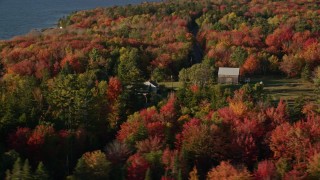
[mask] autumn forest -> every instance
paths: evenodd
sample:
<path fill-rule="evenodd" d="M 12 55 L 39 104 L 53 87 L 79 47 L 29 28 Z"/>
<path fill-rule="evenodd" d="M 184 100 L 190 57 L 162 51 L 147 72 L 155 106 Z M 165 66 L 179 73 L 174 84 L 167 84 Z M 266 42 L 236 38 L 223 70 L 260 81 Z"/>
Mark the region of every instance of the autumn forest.
<path fill-rule="evenodd" d="M 55 179 L 85 180 L 90 179 L 141 180 L 177 180 L 188 179 L 229 180 L 320 179 L 320 3 L 314 0 L 167 0 L 162 2 L 102 8 L 75 12 L 59 20 L 57 27 L 30 33 L 7 40 L 0 40 L 0 179 L 46 180 Z M 302 90 L 300 97 L 294 99 L 274 98 L 266 89 L 267 84 L 259 83 L 259 77 L 280 78 L 286 80 L 297 79 L 311 86 L 314 95 L 308 99 Z M 240 67 L 240 76 L 258 80 L 244 84 L 242 77 L 239 85 L 218 84 L 218 67 Z M 145 85 L 146 80 L 158 86 L 156 91 Z"/>

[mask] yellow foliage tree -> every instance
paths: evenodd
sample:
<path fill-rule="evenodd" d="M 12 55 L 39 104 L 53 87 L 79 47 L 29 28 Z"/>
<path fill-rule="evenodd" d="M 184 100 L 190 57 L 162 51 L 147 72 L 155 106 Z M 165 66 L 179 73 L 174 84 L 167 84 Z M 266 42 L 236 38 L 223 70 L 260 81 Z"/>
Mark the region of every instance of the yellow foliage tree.
<path fill-rule="evenodd" d="M 195 165 L 193 168 L 193 169 L 189 174 L 189 180 L 199 180 L 198 174 L 197 173 L 197 169 Z"/>

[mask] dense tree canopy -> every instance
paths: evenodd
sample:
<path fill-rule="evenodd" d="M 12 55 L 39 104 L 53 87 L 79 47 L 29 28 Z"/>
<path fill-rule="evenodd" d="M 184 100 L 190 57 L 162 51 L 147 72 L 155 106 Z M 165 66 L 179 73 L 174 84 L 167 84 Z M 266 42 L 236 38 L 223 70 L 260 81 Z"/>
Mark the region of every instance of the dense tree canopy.
<path fill-rule="evenodd" d="M 31 33 L 0 42 L 0 137 L 0 178 L 13 179 L 199 179 L 319 179 L 320 145 L 320 95 L 320 32 L 319 3 L 306 0 L 287 1 L 271 0 L 240 1 L 224 0 L 170 0 L 162 2 L 104 8 L 75 12 L 59 20 L 59 27 L 36 33 Z M 263 83 L 229 86 L 216 84 L 218 67 L 239 67 L 243 76 L 263 75 L 268 74 L 302 78 L 306 81 L 312 81 L 318 96 L 314 101 L 305 101 L 301 98 L 294 102 L 270 99 L 266 94 Z M 179 80 L 182 85 L 175 89 L 171 81 L 171 89 L 160 87 L 158 92 L 151 92 L 151 86 L 145 87 L 142 83 L 147 80 L 154 80 L 158 82 Z"/>

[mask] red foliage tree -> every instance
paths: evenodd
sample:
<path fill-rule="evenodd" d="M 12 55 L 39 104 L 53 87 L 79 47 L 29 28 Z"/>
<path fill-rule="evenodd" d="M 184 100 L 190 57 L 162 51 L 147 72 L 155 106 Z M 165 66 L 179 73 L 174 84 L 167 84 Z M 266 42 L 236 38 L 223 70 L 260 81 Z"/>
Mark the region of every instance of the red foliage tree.
<path fill-rule="evenodd" d="M 203 123 L 199 120 L 193 118 L 191 121 L 184 124 L 181 134 L 176 136 L 177 139 L 176 144 L 177 148 L 182 147 L 185 151 L 191 153 L 196 160 L 198 164 L 207 163 L 211 160 L 218 161 L 225 159 L 228 155 L 232 154 L 231 143 L 231 137 L 227 130 L 223 132 L 218 126 L 214 125 L 208 125 Z M 201 165 L 197 165 L 198 168 Z"/>
<path fill-rule="evenodd" d="M 33 131 L 29 139 L 28 140 L 28 145 L 32 146 L 39 147 L 44 144 L 46 138 L 53 135 L 55 132 L 55 131 L 53 127 L 54 126 L 38 125 Z"/>
<path fill-rule="evenodd" d="M 285 55 L 283 58 L 283 60 L 280 64 L 280 70 L 281 70 L 285 73 L 286 73 L 288 77 L 294 77 L 300 74 L 301 71 L 303 66 L 303 59 L 302 59 L 298 57 L 293 55 L 288 55 L 290 56 Z"/>
<path fill-rule="evenodd" d="M 199 86 L 197 85 L 192 85 L 191 84 L 190 89 L 193 93 L 195 93 L 199 92 Z"/>
<path fill-rule="evenodd" d="M 51 143 L 49 143 L 56 135 L 53 126 L 49 125 L 38 125 L 33 131 L 27 142 L 28 145 L 30 150 L 33 154 L 35 159 L 40 161 L 44 159 L 46 155 L 53 155 L 53 152 L 55 152 L 49 144 Z"/>
<path fill-rule="evenodd" d="M 65 67 L 65 66 L 68 62 L 69 64 L 73 69 L 73 70 L 77 72 L 81 72 L 81 65 L 79 61 L 79 57 L 75 55 L 71 54 L 69 54 L 65 56 L 64 59 L 61 60 L 60 65 L 61 67 Z"/>
<path fill-rule="evenodd" d="M 117 77 L 111 77 L 109 80 L 107 92 L 106 92 L 108 103 L 106 108 L 108 109 L 108 120 L 111 127 L 116 127 L 120 118 L 119 116 L 120 112 L 120 107 L 119 96 L 121 95 L 122 91 L 122 85 L 120 81 Z"/>
<path fill-rule="evenodd" d="M 145 127 L 144 123 L 136 119 L 131 119 L 125 122 L 126 123 L 121 124 L 120 129 L 117 134 L 117 140 L 119 140 L 121 142 L 126 142 L 130 141 L 135 140 L 135 135 L 136 137 L 139 131 L 140 130 L 145 128 Z M 133 141 L 132 143 L 134 143 Z"/>
<path fill-rule="evenodd" d="M 134 180 L 143 180 L 145 179 L 145 175 L 147 170 L 150 166 L 149 163 L 139 154 L 137 153 L 129 157 L 127 161 L 128 165 L 127 170 L 127 179 Z"/>
<path fill-rule="evenodd" d="M 257 160 L 258 154 L 257 150 L 258 148 L 255 141 L 255 137 L 249 134 L 250 135 L 244 135 L 240 134 L 236 139 L 236 142 L 240 147 L 242 150 L 242 158 L 240 159 L 244 159 L 241 161 L 244 162 L 249 165 L 250 165 Z"/>
<path fill-rule="evenodd" d="M 248 170 L 244 168 L 242 169 L 237 169 L 228 162 L 222 161 L 218 167 L 213 168 L 208 172 L 207 179 L 213 180 L 218 179 L 232 180 L 233 179 L 251 179 L 251 175 L 248 171 Z"/>
<path fill-rule="evenodd" d="M 118 132 L 117 139 L 122 142 L 125 142 L 136 143 L 133 141 L 138 140 L 143 140 L 140 138 L 146 138 L 147 136 L 152 137 L 157 137 L 161 139 L 165 138 L 165 131 L 166 125 L 164 121 L 161 121 L 160 117 L 156 109 L 154 108 L 147 108 L 149 109 L 144 109 L 137 113 L 129 117 L 129 118 L 126 122 L 122 124 L 120 129 Z"/>
<path fill-rule="evenodd" d="M 142 119 L 143 119 L 145 123 L 157 122 L 158 120 L 158 113 L 156 109 L 154 108 L 146 108 L 148 109 L 144 109 L 140 111 L 140 115 Z"/>
<path fill-rule="evenodd" d="M 109 79 L 107 93 L 107 97 L 110 102 L 114 102 L 118 98 L 122 91 L 122 85 L 120 81 L 117 77 L 112 77 Z"/>
<path fill-rule="evenodd" d="M 277 108 L 273 107 L 266 109 L 266 115 L 270 122 L 270 126 L 269 129 L 273 129 L 277 126 L 283 123 L 288 121 L 289 119 L 287 108 L 287 106 L 284 100 L 282 99 L 281 98 L 278 104 Z"/>
<path fill-rule="evenodd" d="M 292 125 L 288 123 L 283 123 L 285 124 L 280 125 L 272 132 L 270 140 L 270 148 L 273 152 L 276 159 L 281 158 L 285 158 L 290 161 L 293 166 L 293 170 L 302 176 L 305 176 L 306 167 L 308 160 L 315 152 L 319 152 L 320 148 L 320 145 L 318 141 L 320 137 L 320 116 L 309 116 L 306 120 L 302 120 Z"/>
<path fill-rule="evenodd" d="M 164 165 L 165 170 L 166 174 L 177 175 L 178 175 L 179 163 L 180 158 L 179 157 L 179 151 L 175 149 L 176 150 L 171 150 L 168 148 L 167 148 L 163 151 L 162 158 L 162 162 Z"/>
<path fill-rule="evenodd" d="M 10 134 L 8 138 L 9 147 L 16 150 L 17 152 L 22 153 L 27 153 L 28 151 L 27 143 L 29 138 L 30 137 L 32 132 L 31 131 L 29 128 L 22 128 L 18 127 L 16 131 Z"/>
<path fill-rule="evenodd" d="M 308 102 L 303 106 L 302 113 L 305 114 L 307 116 L 313 116 L 317 113 L 316 112 L 319 107 L 316 103 L 312 102 Z"/>
<path fill-rule="evenodd" d="M 169 98 L 167 102 L 164 106 L 162 106 L 160 110 L 160 114 L 163 118 L 164 122 L 171 122 L 171 123 L 175 120 L 176 112 L 175 106 L 176 98 L 172 93 Z"/>
<path fill-rule="evenodd" d="M 266 161 L 259 162 L 258 167 L 258 168 L 254 174 L 255 178 L 258 180 L 268 180 L 275 179 L 277 176 L 276 168 L 273 162 L 269 160 L 264 160 Z"/>
<path fill-rule="evenodd" d="M 180 149 L 181 147 L 183 142 L 182 141 L 184 140 L 184 136 L 186 132 L 189 129 L 196 126 L 200 126 L 200 120 L 198 119 L 194 119 L 196 118 L 192 119 L 188 122 L 183 125 L 183 131 L 180 133 L 176 135 L 176 141 L 175 143 L 176 149 Z"/>
<path fill-rule="evenodd" d="M 8 72 L 12 72 L 20 75 L 32 75 L 34 73 L 35 69 L 34 62 L 30 60 L 25 60 L 21 61 L 12 66 L 8 69 Z"/>
<path fill-rule="evenodd" d="M 147 131 L 149 136 L 153 137 L 157 137 L 161 139 L 163 139 L 165 136 L 165 124 L 163 122 L 159 122 L 159 121 L 157 122 L 153 122 L 149 123 L 146 125 Z"/>
<path fill-rule="evenodd" d="M 320 45 L 317 41 L 316 39 L 312 38 L 309 39 L 305 41 L 302 53 L 302 56 L 311 67 L 312 68 L 320 64 L 320 54 L 319 56 L 320 50 Z"/>
<path fill-rule="evenodd" d="M 152 137 L 142 141 L 137 142 L 136 145 L 137 148 L 139 153 L 143 154 L 145 153 L 149 153 L 153 151 L 158 151 L 162 149 L 164 142 L 163 144 L 162 139 L 155 136 L 156 137 Z"/>
<path fill-rule="evenodd" d="M 220 117 L 222 118 L 224 122 L 228 123 L 233 121 L 234 118 L 237 118 L 237 116 L 234 112 L 230 107 L 226 107 L 218 109 L 219 118 Z"/>
<path fill-rule="evenodd" d="M 243 65 L 241 69 L 241 74 L 253 74 L 260 68 L 259 66 L 259 62 L 255 56 L 254 55 L 250 55 L 252 56 L 249 56 Z"/>
<path fill-rule="evenodd" d="M 266 40 L 266 44 L 270 47 L 279 50 L 277 51 L 282 50 L 285 52 L 287 51 L 290 45 L 290 43 L 292 39 L 293 35 L 293 31 L 291 27 L 286 26 L 282 26 L 282 27 L 277 28 L 273 33 L 267 36 Z"/>

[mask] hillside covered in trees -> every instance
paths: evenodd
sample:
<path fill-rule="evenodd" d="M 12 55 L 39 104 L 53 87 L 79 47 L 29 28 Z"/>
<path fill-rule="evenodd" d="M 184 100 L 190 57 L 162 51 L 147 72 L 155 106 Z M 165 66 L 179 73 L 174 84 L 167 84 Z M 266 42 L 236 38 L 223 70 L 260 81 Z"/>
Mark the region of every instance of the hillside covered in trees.
<path fill-rule="evenodd" d="M 219 67 L 240 67 L 241 75 L 248 77 L 254 76 L 275 75 L 285 78 L 299 78 L 313 84 L 316 94 L 320 94 L 320 3 L 310 0 L 244 0 L 240 1 L 226 0 L 169 0 L 164 2 L 95 9 L 76 12 L 59 20 L 58 27 L 28 34 L 0 42 L 0 137 L 0 179 L 126 179 L 130 180 L 151 179 L 173 180 L 188 179 L 320 179 L 320 95 L 310 101 L 298 97 L 290 107 L 284 100 L 271 101 L 260 83 L 233 87 L 217 84 L 217 71 Z M 182 85 L 178 90 L 162 87 L 157 94 L 142 86 L 147 79 L 157 82 L 180 81 Z"/>

